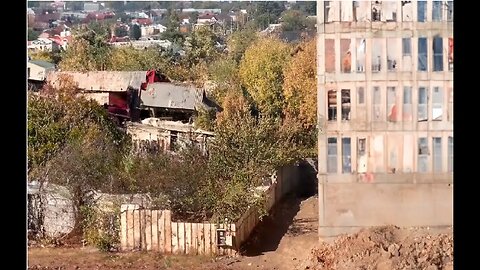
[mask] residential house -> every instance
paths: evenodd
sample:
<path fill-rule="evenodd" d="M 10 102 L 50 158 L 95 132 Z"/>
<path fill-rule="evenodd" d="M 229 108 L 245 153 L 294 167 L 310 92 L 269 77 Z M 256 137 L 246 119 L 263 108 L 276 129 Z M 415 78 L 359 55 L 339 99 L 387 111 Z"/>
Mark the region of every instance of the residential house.
<path fill-rule="evenodd" d="M 150 25 L 142 25 L 141 28 L 141 35 L 142 37 L 156 35 L 165 31 L 166 31 L 166 27 L 160 24 L 154 24 Z"/>
<path fill-rule="evenodd" d="M 127 122 L 126 127 L 127 133 L 130 134 L 132 139 L 134 152 L 151 152 L 166 151 L 170 152 L 182 147 L 189 143 L 193 142 L 198 147 L 206 154 L 207 148 L 207 143 L 214 137 L 214 133 L 194 127 L 196 126 L 192 123 L 184 123 L 180 121 L 176 121 L 164 120 L 160 118 L 148 118 L 141 121 L 141 123 L 133 122 Z"/>
<path fill-rule="evenodd" d="M 153 24 L 153 23 L 152 19 L 148 18 L 135 18 L 137 19 L 132 19 L 131 23 L 133 24 L 137 24 L 141 26 L 149 26 Z"/>
<path fill-rule="evenodd" d="M 191 85 L 183 84 L 177 84 L 169 82 L 157 82 L 148 84 L 145 91 L 141 91 L 140 96 L 140 108 L 150 117 L 168 117 L 174 121 L 182 121 L 187 122 L 191 121 L 196 113 L 200 108 L 207 109 L 220 109 L 212 101 L 207 98 L 204 89 L 199 89 Z"/>
<path fill-rule="evenodd" d="M 119 38 L 115 37 L 111 39 L 110 40 L 110 44 L 115 47 L 125 47 L 132 46 L 136 49 L 140 49 L 142 50 L 151 47 L 160 47 L 160 48 L 165 50 L 171 47 L 173 43 L 167 40 L 157 40 L 149 38 L 142 38 L 138 40 L 130 41 L 128 37 L 124 38 Z"/>
<path fill-rule="evenodd" d="M 206 13 L 199 16 L 198 16 L 197 20 L 197 24 L 204 25 L 208 25 L 215 24 L 217 21 L 218 23 L 217 15 L 209 13 Z"/>
<path fill-rule="evenodd" d="M 92 2 L 94 3 L 90 2 L 86 2 L 85 4 L 84 2 L 84 6 L 83 10 L 88 13 L 89 12 L 95 12 L 100 10 L 100 3 Z"/>
<path fill-rule="evenodd" d="M 47 38 L 38 38 L 37 40 L 29 41 L 27 43 L 27 49 L 29 52 L 46 51 L 58 51 L 58 47 L 57 43 L 56 43 L 51 40 Z"/>
<path fill-rule="evenodd" d="M 39 81 L 44 82 L 47 77 L 50 73 L 55 71 L 55 64 L 48 62 L 40 60 L 29 60 L 27 63 L 27 78 L 30 82 L 30 80 L 35 81 Z"/>
<path fill-rule="evenodd" d="M 145 90 L 141 91 L 140 96 L 140 107 L 143 113 L 141 123 L 127 123 L 127 132 L 132 135 L 133 143 L 138 148 L 153 148 L 173 151 L 177 147 L 182 147 L 188 142 L 194 142 L 199 146 L 202 151 L 206 151 L 206 144 L 209 138 L 213 137 L 214 133 L 196 128 L 193 122 L 193 119 L 200 108 L 221 110 L 218 106 L 206 97 L 204 90 L 185 84 L 177 84 L 169 82 L 158 82 L 148 84 Z"/>
<path fill-rule="evenodd" d="M 92 71 L 90 72 L 56 72 L 48 74 L 47 81 L 54 87 L 58 84 L 60 79 L 64 76 L 69 76 L 77 85 L 83 96 L 97 101 L 98 103 L 107 107 L 110 114 L 120 124 L 128 119 L 134 121 L 140 120 L 140 114 L 139 105 L 140 89 L 146 89 L 146 84 L 161 81 L 169 81 L 163 76 L 153 71 Z"/>
<path fill-rule="evenodd" d="M 65 35 L 64 31 L 63 34 L 54 36 L 49 38 L 49 40 L 50 40 L 56 44 L 57 44 L 57 47 L 63 49 L 61 50 L 66 50 L 68 46 L 69 43 L 71 43 L 73 37 L 71 36 L 73 35 Z"/>

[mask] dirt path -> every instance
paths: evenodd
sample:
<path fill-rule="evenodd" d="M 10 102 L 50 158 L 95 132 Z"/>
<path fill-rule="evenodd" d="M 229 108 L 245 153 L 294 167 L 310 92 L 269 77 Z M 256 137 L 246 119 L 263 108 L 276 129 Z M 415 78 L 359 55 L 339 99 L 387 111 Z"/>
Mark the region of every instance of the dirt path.
<path fill-rule="evenodd" d="M 273 269 L 284 270 L 304 269 L 309 256 L 314 245 L 318 243 L 318 237 L 317 233 L 318 223 L 318 213 L 317 196 L 312 196 L 308 198 L 297 198 L 293 194 L 279 204 L 275 208 L 270 216 L 265 218 L 257 227 L 248 243 L 244 247 L 245 255 L 232 265 L 244 269 Z"/>

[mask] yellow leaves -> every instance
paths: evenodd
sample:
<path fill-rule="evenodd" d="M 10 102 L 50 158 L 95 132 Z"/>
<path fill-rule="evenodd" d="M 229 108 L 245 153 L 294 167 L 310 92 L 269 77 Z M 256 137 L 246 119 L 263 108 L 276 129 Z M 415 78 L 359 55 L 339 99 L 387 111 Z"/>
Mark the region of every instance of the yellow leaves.
<path fill-rule="evenodd" d="M 264 114 L 275 116 L 280 115 L 283 105 L 283 93 L 282 89 L 283 79 L 283 69 L 289 58 L 289 46 L 285 43 L 278 39 L 272 38 L 262 38 L 253 43 L 245 52 L 245 54 L 240 64 L 239 73 L 242 84 L 246 87 L 247 91 Z"/>
<path fill-rule="evenodd" d="M 304 127 L 311 127 L 316 125 L 316 43 L 314 39 L 303 44 L 296 54 L 285 68 L 284 75 L 283 93 L 286 101 L 285 110 L 287 117 L 300 119 Z"/>

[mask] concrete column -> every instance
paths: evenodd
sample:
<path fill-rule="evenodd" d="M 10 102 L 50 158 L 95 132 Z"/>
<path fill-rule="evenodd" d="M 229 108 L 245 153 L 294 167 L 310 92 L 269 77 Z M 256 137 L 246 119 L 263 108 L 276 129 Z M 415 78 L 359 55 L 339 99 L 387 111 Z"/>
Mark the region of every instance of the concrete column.
<path fill-rule="evenodd" d="M 325 34 L 324 13 L 324 1 L 317 0 L 317 117 L 318 139 L 318 198 L 319 220 L 319 237 L 321 237 L 321 228 L 325 226 L 325 191 L 324 186 L 327 181 L 327 137 L 326 133 L 327 123 L 326 124 L 327 119 L 325 112 L 327 111 L 326 106 L 325 81 L 325 39 L 324 32 Z"/>

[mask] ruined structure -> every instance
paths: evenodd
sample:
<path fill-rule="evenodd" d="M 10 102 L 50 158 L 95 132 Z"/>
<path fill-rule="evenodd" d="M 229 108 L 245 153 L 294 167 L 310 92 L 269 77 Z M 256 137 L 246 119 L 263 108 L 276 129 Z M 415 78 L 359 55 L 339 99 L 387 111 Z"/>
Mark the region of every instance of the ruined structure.
<path fill-rule="evenodd" d="M 319 140 L 319 232 L 321 237 L 356 230 L 362 227 L 390 224 L 401 226 L 443 226 L 452 224 L 453 152 L 453 1 L 397 1 L 317 1 L 317 49 Z"/>

